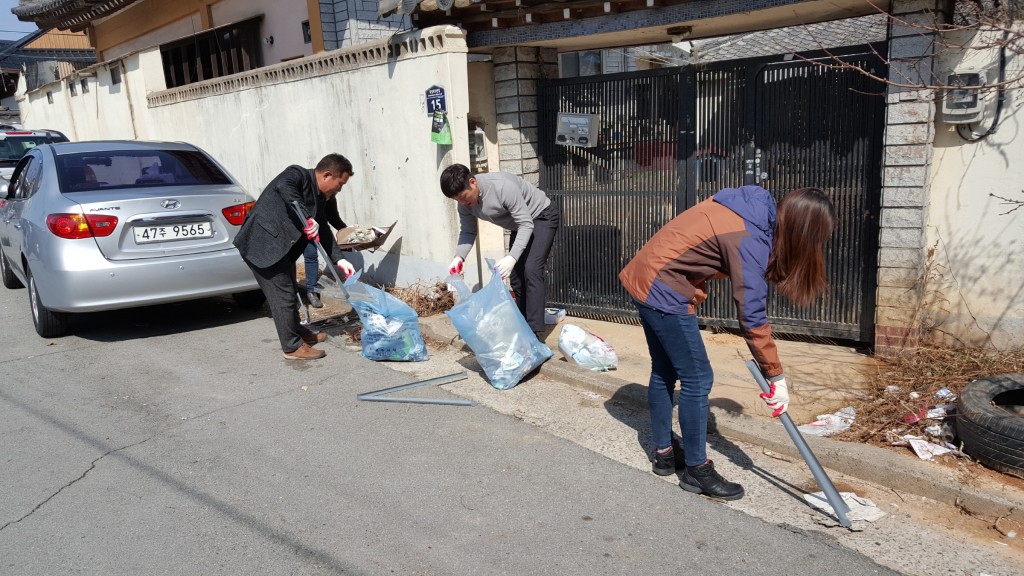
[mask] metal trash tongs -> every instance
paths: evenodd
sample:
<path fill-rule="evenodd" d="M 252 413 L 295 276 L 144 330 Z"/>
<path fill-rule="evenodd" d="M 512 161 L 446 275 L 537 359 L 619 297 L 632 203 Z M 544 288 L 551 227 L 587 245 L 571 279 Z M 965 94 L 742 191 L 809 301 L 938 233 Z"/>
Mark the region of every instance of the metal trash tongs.
<path fill-rule="evenodd" d="M 841 525 L 847 528 L 851 528 L 851 521 L 845 516 L 849 511 L 849 507 L 842 499 L 832 482 L 810 449 L 808 445 L 793 422 L 788 412 L 784 412 L 779 417 L 801 455 L 804 459 L 818 484 L 821 488 L 834 511 Z M 770 387 L 762 374 L 756 362 L 748 359 L 747 366 L 761 390 L 766 393 L 770 392 Z"/>
<path fill-rule="evenodd" d="M 343 299 L 349 301 L 349 294 L 347 290 L 344 286 L 344 282 L 340 277 L 336 269 L 336 265 L 323 247 L 321 243 L 317 241 L 313 241 L 316 246 L 321 257 L 323 257 L 327 265 L 335 279 L 339 290 Z M 308 217 L 304 215 L 301 205 L 297 200 L 292 200 L 291 206 L 299 218 L 302 225 L 306 224 Z"/>

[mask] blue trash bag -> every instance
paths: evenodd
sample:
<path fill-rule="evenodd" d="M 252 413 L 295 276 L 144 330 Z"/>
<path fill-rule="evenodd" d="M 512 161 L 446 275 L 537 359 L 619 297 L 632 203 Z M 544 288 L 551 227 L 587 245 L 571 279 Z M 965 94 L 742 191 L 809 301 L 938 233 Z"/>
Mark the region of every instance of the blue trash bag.
<path fill-rule="evenodd" d="M 496 389 L 503 390 L 513 388 L 528 374 L 553 355 L 552 351 L 535 336 L 510 295 L 499 274 L 494 274 L 489 282 L 476 293 L 472 293 L 461 276 L 453 275 L 447 279 L 459 296 L 458 303 L 446 313 L 461 337 L 475 354 L 491 385 Z"/>
<path fill-rule="evenodd" d="M 363 325 L 361 337 L 362 345 L 362 353 L 365 358 L 376 361 L 428 361 L 428 352 L 420 332 L 417 313 L 408 305 L 394 296 L 380 289 L 358 281 L 362 272 L 356 272 L 344 283 L 349 295 L 349 303 L 356 311 Z"/>

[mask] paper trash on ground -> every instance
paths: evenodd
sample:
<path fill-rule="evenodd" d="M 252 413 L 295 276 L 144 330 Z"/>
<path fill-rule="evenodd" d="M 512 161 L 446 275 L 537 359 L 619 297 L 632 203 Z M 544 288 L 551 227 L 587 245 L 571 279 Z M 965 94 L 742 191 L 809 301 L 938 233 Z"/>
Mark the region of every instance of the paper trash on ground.
<path fill-rule="evenodd" d="M 931 460 L 933 456 L 938 456 L 952 452 L 949 448 L 928 441 L 916 436 L 908 435 L 902 436 L 909 444 L 912 449 L 919 458 L 923 460 Z"/>
<path fill-rule="evenodd" d="M 850 428 L 852 422 L 854 421 L 856 413 L 854 407 L 846 407 L 834 413 L 825 415 L 818 415 L 815 422 L 799 426 L 798 430 L 804 434 L 815 436 L 827 436 L 841 432 Z"/>
<path fill-rule="evenodd" d="M 845 516 L 851 521 L 863 521 L 872 522 L 883 517 L 887 514 L 880 510 L 872 500 L 858 496 L 851 492 L 840 492 L 840 496 L 849 509 Z M 813 507 L 835 517 L 835 512 L 822 491 L 803 495 L 806 502 Z"/>

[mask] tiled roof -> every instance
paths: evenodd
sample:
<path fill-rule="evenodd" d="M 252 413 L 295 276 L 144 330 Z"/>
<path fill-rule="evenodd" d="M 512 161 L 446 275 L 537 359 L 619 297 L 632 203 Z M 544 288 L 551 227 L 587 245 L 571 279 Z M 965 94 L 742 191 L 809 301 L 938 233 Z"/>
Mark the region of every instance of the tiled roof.
<path fill-rule="evenodd" d="M 139 0 L 20 0 L 19 5 L 11 10 L 21 21 L 34 22 L 41 27 L 77 30 L 84 29 L 90 21 L 107 16 Z"/>
<path fill-rule="evenodd" d="M 658 53 L 673 58 L 675 65 L 695 64 L 765 56 L 788 53 L 808 52 L 885 41 L 887 32 L 887 17 L 884 13 L 863 17 L 753 32 L 711 39 L 693 41 L 691 53 L 687 56 L 672 48 L 660 49 Z"/>

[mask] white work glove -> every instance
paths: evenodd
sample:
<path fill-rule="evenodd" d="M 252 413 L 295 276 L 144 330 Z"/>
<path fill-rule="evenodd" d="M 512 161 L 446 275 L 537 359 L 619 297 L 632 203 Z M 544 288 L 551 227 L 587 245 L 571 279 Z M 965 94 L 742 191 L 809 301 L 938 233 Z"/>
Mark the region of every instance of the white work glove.
<path fill-rule="evenodd" d="M 355 272 L 354 266 L 345 259 L 341 259 L 337 262 L 337 266 L 341 272 L 342 271 L 346 280 Z"/>
<path fill-rule="evenodd" d="M 448 269 L 449 275 L 463 275 L 463 266 L 464 262 L 463 258 L 456 256 L 450 264 Z"/>
<path fill-rule="evenodd" d="M 307 226 L 303 230 L 307 238 L 307 239 L 319 241 L 318 234 L 319 228 L 319 224 L 315 220 L 311 218 L 307 218 Z"/>
<path fill-rule="evenodd" d="M 767 393 L 763 392 L 758 395 L 764 400 L 768 407 L 773 410 L 772 417 L 778 417 L 782 414 L 787 411 L 789 402 L 788 387 L 784 377 L 772 382 L 768 382 L 770 389 Z"/>
<path fill-rule="evenodd" d="M 502 279 L 507 279 L 516 263 L 516 258 L 509 256 L 504 257 L 497 262 L 494 268 L 495 271 L 499 273 Z"/>

